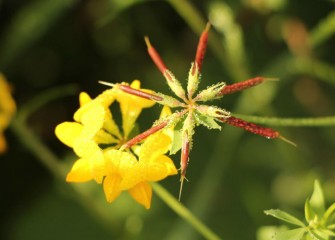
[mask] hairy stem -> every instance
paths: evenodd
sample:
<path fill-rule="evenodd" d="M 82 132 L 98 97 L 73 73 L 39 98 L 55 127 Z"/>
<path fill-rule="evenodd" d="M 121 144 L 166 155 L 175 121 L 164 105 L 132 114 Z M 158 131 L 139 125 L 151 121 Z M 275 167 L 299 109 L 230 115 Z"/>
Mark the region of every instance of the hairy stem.
<path fill-rule="evenodd" d="M 335 126 L 335 116 L 320 117 L 314 118 L 285 118 L 265 117 L 261 117 L 249 115 L 235 114 L 231 114 L 234 116 L 254 123 L 271 125 L 276 126 L 282 126 L 301 127 L 305 127 L 326 126 Z"/>

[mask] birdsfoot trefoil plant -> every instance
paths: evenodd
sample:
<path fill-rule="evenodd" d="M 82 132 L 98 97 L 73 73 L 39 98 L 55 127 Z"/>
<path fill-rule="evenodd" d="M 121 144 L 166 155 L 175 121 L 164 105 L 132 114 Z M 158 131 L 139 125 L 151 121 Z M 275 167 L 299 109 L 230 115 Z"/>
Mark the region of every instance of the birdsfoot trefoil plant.
<path fill-rule="evenodd" d="M 294 144 L 281 136 L 277 131 L 254 124 L 232 116 L 230 112 L 217 106 L 207 104 L 208 102 L 221 98 L 226 95 L 252 87 L 271 79 L 272 78 L 257 77 L 241 82 L 230 85 L 226 85 L 223 81 L 198 92 L 198 87 L 200 82 L 202 65 L 207 45 L 208 35 L 210 24 L 207 24 L 206 28 L 201 34 L 196 53 L 195 61 L 191 63 L 186 89 L 183 88 L 181 83 L 167 67 L 156 50 L 150 42 L 148 37 L 145 37 L 148 52 L 153 61 L 166 80 L 167 84 L 175 95 L 175 97 L 156 92 L 144 92 L 140 90 L 134 89 L 130 86 L 122 84 L 112 84 L 105 82 L 100 83 L 111 86 L 115 89 L 118 89 L 126 93 L 154 101 L 160 104 L 176 110 L 170 115 L 155 122 L 153 127 L 124 144 L 121 148 L 126 149 L 140 142 L 152 134 L 163 129 L 173 128 L 172 142 L 169 154 L 173 154 L 181 150 L 180 167 L 181 181 L 180 196 L 189 160 L 189 155 L 193 145 L 193 137 L 196 126 L 202 125 L 210 129 L 221 129 L 220 123 L 227 123 L 234 126 L 242 128 L 248 131 L 265 137 L 270 139 L 279 138 Z"/>

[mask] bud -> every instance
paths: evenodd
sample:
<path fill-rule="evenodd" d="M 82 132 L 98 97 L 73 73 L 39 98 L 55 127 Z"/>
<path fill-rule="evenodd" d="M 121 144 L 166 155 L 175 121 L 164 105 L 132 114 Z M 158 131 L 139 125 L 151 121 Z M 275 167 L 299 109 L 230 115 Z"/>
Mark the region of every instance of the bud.
<path fill-rule="evenodd" d="M 198 64 L 195 62 L 196 63 L 192 63 L 191 66 L 188 77 L 188 84 L 187 86 L 188 98 L 191 99 L 194 93 L 197 91 L 200 80 Z"/>

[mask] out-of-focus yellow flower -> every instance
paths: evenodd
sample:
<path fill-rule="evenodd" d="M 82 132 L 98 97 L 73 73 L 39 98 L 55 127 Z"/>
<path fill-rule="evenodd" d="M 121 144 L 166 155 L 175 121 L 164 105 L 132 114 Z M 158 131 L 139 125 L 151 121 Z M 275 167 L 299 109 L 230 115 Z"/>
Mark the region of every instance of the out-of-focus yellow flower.
<path fill-rule="evenodd" d="M 58 125 L 55 130 L 56 136 L 66 145 L 72 148 L 76 154 L 80 157 L 74 164 L 66 179 L 69 182 L 83 182 L 94 180 L 98 183 L 102 183 L 107 201 L 112 202 L 123 191 L 128 191 L 135 200 L 147 208 L 150 208 L 152 189 L 148 182 L 157 181 L 161 180 L 170 175 L 177 174 L 177 170 L 170 158 L 164 155 L 168 150 L 171 144 L 171 138 L 167 135 L 167 131 L 153 134 L 144 141 L 143 144 L 134 146 L 133 151 L 121 151 L 119 149 L 127 140 L 142 109 L 153 106 L 154 102 L 143 98 L 125 93 L 115 88 L 113 88 L 105 91 L 94 99 L 91 99 L 87 93 L 81 93 L 79 97 L 80 107 L 74 114 L 74 118 L 75 122 L 65 122 Z M 114 120 L 109 107 L 115 100 L 119 101 L 122 117 L 122 123 L 123 131 L 120 131 Z M 136 79 L 130 86 L 136 89 L 140 89 L 140 82 Z M 162 112 L 162 117 L 172 113 L 166 106 Z M 132 152 L 135 151 L 137 155 Z M 149 90 L 143 90 L 149 92 Z"/>
<path fill-rule="evenodd" d="M 6 80 L 4 75 L 0 73 L 0 125 L 0 153 L 2 153 L 6 150 L 7 146 L 5 138 L 3 133 L 10 123 L 10 122 L 16 111 L 16 105 L 10 93 L 10 88 Z"/>
<path fill-rule="evenodd" d="M 138 160 L 132 153 L 127 152 L 123 152 L 119 150 L 110 150 L 105 153 L 105 158 L 107 170 L 108 171 L 103 183 L 105 195 L 108 202 L 111 202 L 123 191 L 127 189 L 129 193 L 135 200 L 149 210 L 151 203 L 152 189 L 149 183 L 159 181 L 170 175 L 174 175 L 178 173 L 173 161 L 168 157 L 164 155 L 169 149 L 171 142 L 171 138 L 167 135 L 161 132 L 158 132 L 148 137 L 140 147 L 136 150 L 138 156 Z"/>

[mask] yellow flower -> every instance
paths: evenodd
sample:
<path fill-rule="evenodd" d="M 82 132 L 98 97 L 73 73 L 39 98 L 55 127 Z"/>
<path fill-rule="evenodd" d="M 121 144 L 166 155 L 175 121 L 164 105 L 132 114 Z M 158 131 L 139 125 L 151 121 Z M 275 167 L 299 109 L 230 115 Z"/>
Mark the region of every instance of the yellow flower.
<path fill-rule="evenodd" d="M 103 183 L 103 187 L 106 198 L 108 202 L 112 202 L 119 196 L 122 191 L 128 191 L 135 200 L 147 208 L 150 208 L 152 194 L 152 190 L 149 182 L 159 181 L 170 175 L 177 174 L 177 170 L 171 159 L 164 155 L 169 149 L 171 144 L 171 137 L 168 129 L 154 134 L 150 136 L 140 145 L 133 146 L 132 151 L 123 151 L 119 149 L 127 140 L 142 109 L 153 106 L 154 102 L 143 98 L 125 93 L 116 88 L 113 88 L 105 91 L 94 99 L 91 99 L 87 93 L 81 93 L 79 97 L 80 107 L 74 114 L 74 118 L 75 122 L 65 122 L 58 125 L 55 130 L 56 136 L 66 145 L 72 148 L 79 158 L 74 164 L 66 179 L 69 182 L 83 182 L 94 180 L 98 183 Z M 122 123 L 123 131 L 121 132 L 113 119 L 109 106 L 116 100 L 119 102 L 122 116 Z M 172 113 L 168 107 L 164 107 L 161 114 L 161 118 Z M 130 86 L 136 89 L 140 89 L 140 82 L 136 79 Z M 150 92 L 148 89 L 143 91 Z"/>
<path fill-rule="evenodd" d="M 56 136 L 66 145 L 72 148 L 80 158 L 76 161 L 68 175 L 66 180 L 70 182 L 84 182 L 94 179 L 97 183 L 101 183 L 106 173 L 106 168 L 104 158 L 104 149 L 101 148 L 101 145 L 114 148 L 119 148 L 127 139 L 128 135 L 134 127 L 134 124 L 142 109 L 153 106 L 154 102 L 149 100 L 143 100 L 142 98 L 123 93 L 113 88 L 105 91 L 94 99 L 91 99 L 87 93 L 81 93 L 79 97 L 80 107 L 74 114 L 74 118 L 75 122 L 65 122 L 58 125 L 55 130 Z M 109 107 L 116 99 L 120 104 L 123 121 L 123 133 L 121 133 L 113 118 L 112 114 Z M 136 79 L 130 86 L 140 89 L 140 82 Z"/>
<path fill-rule="evenodd" d="M 10 88 L 3 74 L 0 73 L 0 125 L 0 153 L 2 153 L 6 150 L 7 146 L 5 138 L 3 134 L 4 131 L 8 126 L 12 118 L 16 111 L 16 106 L 14 101 L 10 93 Z"/>
<path fill-rule="evenodd" d="M 135 200 L 149 210 L 151 203 L 152 189 L 149 183 L 159 181 L 170 175 L 174 175 L 178 173 L 173 161 L 168 157 L 164 155 L 168 150 L 172 141 L 169 136 L 161 132 L 158 132 L 148 137 L 141 146 L 137 149 L 138 155 L 138 159 L 131 153 L 118 150 L 110 150 L 105 153 L 105 160 L 108 171 L 103 183 L 105 195 L 108 202 L 112 202 L 122 191 L 128 190 L 129 193 Z"/>

